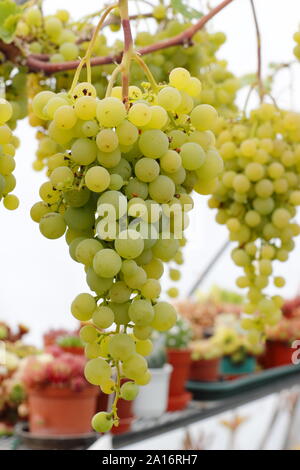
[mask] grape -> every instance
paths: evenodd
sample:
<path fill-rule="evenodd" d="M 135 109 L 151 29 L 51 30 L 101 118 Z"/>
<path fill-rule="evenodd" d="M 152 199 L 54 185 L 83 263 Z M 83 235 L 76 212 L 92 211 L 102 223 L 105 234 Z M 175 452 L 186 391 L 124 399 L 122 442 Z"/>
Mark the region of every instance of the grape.
<path fill-rule="evenodd" d="M 112 130 L 110 129 L 103 129 L 103 130 L 99 132 L 97 136 L 96 141 L 98 147 L 101 152 L 106 152 L 110 153 L 114 151 L 118 148 L 119 143 L 117 134 Z"/>
<path fill-rule="evenodd" d="M 139 147 L 145 157 L 153 158 L 156 159 L 161 157 L 167 152 L 169 145 L 168 137 L 160 130 L 147 130 L 142 133 L 139 139 Z"/>
<path fill-rule="evenodd" d="M 73 144 L 71 148 L 71 157 L 74 162 L 80 165 L 88 165 L 92 163 L 96 160 L 97 154 L 97 147 L 95 143 L 85 138 L 81 138 L 76 140 Z"/>
<path fill-rule="evenodd" d="M 89 96 L 83 96 L 78 99 L 77 100 L 75 104 L 74 110 L 78 118 L 83 120 L 85 121 L 89 121 L 95 118 L 96 114 L 97 104 L 93 97 Z M 90 121 L 93 122 L 95 121 Z M 98 125 L 97 128 L 98 130 Z"/>
<path fill-rule="evenodd" d="M 92 315 L 96 308 L 96 303 L 94 299 L 91 295 L 87 293 L 82 293 L 84 294 L 79 294 L 74 300 L 72 303 L 71 310 L 73 316 L 80 321 L 87 321 L 91 319 Z"/>
<path fill-rule="evenodd" d="M 175 193 L 175 185 L 173 181 L 168 177 L 164 175 L 159 175 L 154 181 L 149 184 L 149 194 L 151 198 L 159 203 L 167 203 L 174 197 Z"/>
<path fill-rule="evenodd" d="M 211 106 L 207 104 L 202 104 L 195 107 L 191 113 L 191 120 L 192 124 L 197 130 L 202 131 L 208 130 L 213 128 L 218 116 L 217 111 Z"/>
<path fill-rule="evenodd" d="M 138 131 L 137 127 L 130 122 L 126 120 L 124 120 L 117 126 L 116 131 L 116 133 L 118 137 L 120 145 L 132 145 L 137 141 L 138 137 Z"/>
<path fill-rule="evenodd" d="M 103 194 L 103 196 L 102 194 L 98 200 L 98 213 L 101 208 L 101 206 L 107 206 L 105 205 L 111 206 L 114 208 L 116 216 L 117 219 L 121 218 L 127 211 L 127 201 L 125 197 L 121 192 L 115 191 L 108 191 Z"/>
<path fill-rule="evenodd" d="M 126 334 L 122 333 L 123 334 L 116 334 L 112 336 L 109 342 L 109 353 L 114 359 L 119 360 L 125 361 L 129 359 L 135 352 L 135 345 L 134 341 L 131 337 Z"/>
<path fill-rule="evenodd" d="M 170 84 L 179 90 L 184 90 L 187 86 L 189 83 L 191 76 L 190 78 L 190 73 L 185 69 L 180 67 L 172 70 L 169 76 Z"/>
<path fill-rule="evenodd" d="M 66 129 L 68 130 L 74 127 L 76 123 L 77 119 L 76 113 L 72 107 L 65 105 L 67 106 L 62 106 L 57 109 L 54 114 L 53 121 L 56 127 L 60 129 Z"/>
<path fill-rule="evenodd" d="M 99 412 L 93 417 L 92 422 L 92 426 L 95 431 L 100 433 L 104 433 L 110 431 L 113 425 L 113 420 L 110 414 L 105 412 Z"/>
<path fill-rule="evenodd" d="M 151 118 L 146 127 L 146 128 L 153 129 L 160 129 L 164 128 L 168 121 L 168 115 L 166 111 L 163 107 L 159 106 L 152 106 L 151 109 Z"/>
<path fill-rule="evenodd" d="M 133 382 L 125 382 L 121 387 L 121 391 L 120 389 L 121 394 L 121 398 L 122 398 L 125 400 L 130 401 L 134 400 L 137 396 L 139 391 L 139 387 Z"/>
<path fill-rule="evenodd" d="M 110 176 L 107 170 L 106 169 L 99 166 L 90 167 L 85 176 L 85 183 L 88 189 L 94 192 L 99 193 L 104 191 L 109 187 L 110 183 Z"/>
<path fill-rule="evenodd" d="M 87 82 L 83 82 L 76 85 L 76 86 L 73 91 L 72 97 L 75 102 L 82 97 L 88 96 L 91 97 L 96 98 L 97 94 L 95 87 L 91 84 Z"/>
<path fill-rule="evenodd" d="M 138 385 L 144 386 L 148 384 L 150 382 L 151 378 L 151 373 L 148 371 L 146 371 L 143 375 L 135 379 L 135 381 L 137 384 Z"/>
<path fill-rule="evenodd" d="M 122 303 L 120 304 L 127 302 L 130 298 L 132 290 L 127 287 L 126 283 L 122 281 L 118 281 L 110 288 L 109 293 L 110 298 L 112 302 L 117 303 Z"/>
<path fill-rule="evenodd" d="M 176 151 L 172 150 L 168 150 L 165 155 L 163 155 L 160 159 L 160 164 L 162 169 L 168 173 L 173 173 L 177 172 L 180 168 L 182 164 L 182 160 L 181 155 L 179 155 Z"/>
<path fill-rule="evenodd" d="M 127 360 L 123 362 L 123 374 L 130 379 L 135 380 L 139 378 L 144 375 L 147 371 L 147 363 L 145 359 L 141 355 L 137 354 L 132 354 Z"/>
<path fill-rule="evenodd" d="M 109 97 L 99 101 L 97 105 L 97 117 L 101 126 L 108 127 L 116 127 L 125 119 L 126 115 L 126 111 L 124 106 L 122 102 L 118 99 L 113 97 Z"/>
<path fill-rule="evenodd" d="M 98 333 L 96 329 L 91 325 L 84 325 L 80 330 L 80 339 L 85 343 L 91 343 L 95 342 L 98 338 Z"/>
<path fill-rule="evenodd" d="M 16 210 L 19 206 L 19 199 L 14 195 L 8 194 L 10 195 L 5 196 L 4 200 L 3 201 L 4 207 L 9 210 Z"/>
<path fill-rule="evenodd" d="M 61 190 L 71 187 L 74 180 L 74 175 L 71 169 L 65 166 L 59 166 L 52 171 L 50 178 L 50 180 L 54 188 Z"/>
<path fill-rule="evenodd" d="M 149 356 L 151 353 L 153 349 L 153 345 L 151 341 L 148 339 L 144 340 L 140 340 L 136 341 L 136 352 L 141 355 L 144 356 Z"/>
<path fill-rule="evenodd" d="M 87 381 L 94 385 L 101 385 L 102 382 L 109 379 L 112 374 L 112 370 L 108 363 L 104 359 L 100 358 L 96 358 L 87 362 L 84 372 L 86 377 Z"/>
<path fill-rule="evenodd" d="M 65 234 L 66 228 L 66 224 L 63 216 L 61 214 L 50 212 L 44 215 L 41 219 L 39 225 L 40 230 L 43 236 L 50 239 L 55 239 L 59 238 Z"/>
<path fill-rule="evenodd" d="M 60 46 L 59 50 L 63 57 L 65 61 L 69 61 L 76 60 L 79 54 L 79 49 L 77 45 L 71 42 L 66 42 Z"/>
<path fill-rule="evenodd" d="M 90 267 L 87 271 L 86 279 L 87 283 L 91 290 L 97 293 L 97 295 L 101 296 L 110 289 L 113 283 L 113 278 L 104 278 L 97 276 L 97 275 L 94 270 Z"/>
<path fill-rule="evenodd" d="M 124 231 L 119 234 L 119 236 L 115 242 L 115 248 L 118 254 L 124 258 L 129 259 L 133 259 L 139 256 L 142 252 L 144 248 L 144 242 L 140 234 L 133 230 L 127 230 L 129 231 Z"/>
<path fill-rule="evenodd" d="M 106 306 L 99 306 L 93 313 L 93 314 L 92 318 L 93 322 L 98 328 L 103 329 L 109 328 L 113 323 L 114 321 L 114 313 L 111 308 L 110 308 Z"/>
<path fill-rule="evenodd" d="M 182 100 L 181 95 L 177 89 L 170 86 L 167 86 L 160 90 L 157 97 L 158 101 L 158 104 L 164 108 L 168 111 L 175 111 L 180 105 Z"/>
<path fill-rule="evenodd" d="M 102 392 L 106 394 L 112 394 L 115 390 L 116 386 L 115 382 L 112 379 L 108 379 L 108 380 L 102 383 L 100 387 Z"/>
<path fill-rule="evenodd" d="M 153 300 L 157 299 L 160 295 L 161 291 L 161 287 L 159 281 L 155 279 L 148 279 L 144 285 L 142 286 L 141 291 L 142 294 L 146 299 Z"/>
<path fill-rule="evenodd" d="M 104 249 L 99 251 L 98 251 L 94 257 L 93 262 L 93 267 L 97 275 L 101 277 L 107 278 L 111 278 L 115 276 L 120 271 L 122 263 L 121 257 L 114 250 L 110 249 Z"/>
<path fill-rule="evenodd" d="M 164 270 L 163 263 L 159 260 L 161 259 L 153 258 L 149 263 L 143 266 L 143 267 L 147 274 L 149 278 L 158 279 L 160 279 L 162 277 Z"/>
<path fill-rule="evenodd" d="M 146 125 L 150 122 L 152 113 L 150 107 L 143 103 L 135 103 L 130 109 L 128 114 L 128 118 L 130 122 L 136 126 L 142 127 Z"/>
<path fill-rule="evenodd" d="M 88 230 L 93 227 L 94 223 L 95 223 L 94 216 L 92 212 L 89 207 L 85 206 L 86 207 L 68 207 L 64 215 L 65 221 L 69 228 L 80 231 L 84 231 Z"/>
<path fill-rule="evenodd" d="M 144 182 L 151 182 L 155 180 L 158 176 L 160 172 L 160 168 L 158 163 L 154 160 L 150 158 L 142 158 L 136 163 L 135 168 L 135 173 L 136 175 L 139 179 L 140 180 Z"/>
<path fill-rule="evenodd" d="M 184 168 L 191 171 L 196 170 L 198 170 L 203 164 L 205 160 L 205 154 L 201 146 L 196 143 L 188 142 L 190 143 L 185 143 L 181 148 L 180 155 L 182 160 L 182 164 Z"/>
<path fill-rule="evenodd" d="M 158 331 L 163 332 L 168 330 L 174 326 L 177 318 L 177 314 L 175 308 L 170 304 L 166 302 L 158 302 L 154 307 L 154 317 L 151 326 Z"/>
<path fill-rule="evenodd" d="M 146 300 L 134 300 L 130 306 L 128 311 L 130 319 L 135 323 L 135 325 L 142 327 L 150 325 L 153 319 L 154 315 L 154 311 L 152 306 L 150 302 Z"/>
<path fill-rule="evenodd" d="M 99 250 L 103 249 L 103 246 L 98 240 L 94 239 L 84 239 L 77 245 L 75 253 L 76 259 L 81 263 L 82 263 L 87 266 L 91 266 L 95 255 Z"/>
<path fill-rule="evenodd" d="M 120 163 L 121 159 L 121 153 L 119 149 L 114 150 L 116 151 L 110 152 L 106 152 L 98 151 L 97 155 L 97 159 L 100 164 L 104 167 L 110 169 L 110 168 L 114 168 Z"/>

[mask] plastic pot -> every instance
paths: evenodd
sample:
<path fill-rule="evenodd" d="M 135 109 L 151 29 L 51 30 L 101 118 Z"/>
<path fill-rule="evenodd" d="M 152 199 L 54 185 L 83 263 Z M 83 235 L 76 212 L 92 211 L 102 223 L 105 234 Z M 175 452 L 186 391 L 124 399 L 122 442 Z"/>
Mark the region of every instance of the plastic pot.
<path fill-rule="evenodd" d="M 266 349 L 264 355 L 260 357 L 259 361 L 262 366 L 267 369 L 274 367 L 282 366 L 287 365 L 292 365 L 292 355 L 295 351 L 288 342 L 276 341 L 266 340 Z"/>
<path fill-rule="evenodd" d="M 140 387 L 139 393 L 133 404 L 134 413 L 137 417 L 144 418 L 159 418 L 167 409 L 169 389 L 170 377 L 172 370 L 172 366 L 169 364 L 165 364 L 164 367 L 155 369 L 149 369 L 152 377 L 150 382 L 148 385 Z"/>
<path fill-rule="evenodd" d="M 192 360 L 191 364 L 190 375 L 190 380 L 195 381 L 210 382 L 214 382 L 218 381 L 220 372 L 219 373 L 220 367 L 220 363 L 221 361 L 219 357 L 214 359 L 208 359 Z"/>
<path fill-rule="evenodd" d="M 186 407 L 192 396 L 187 390 L 186 392 L 185 385 L 189 377 L 190 372 L 191 360 L 191 351 L 187 349 L 182 350 L 178 349 L 168 349 L 167 352 L 168 362 L 173 366 L 173 370 L 171 375 L 169 395 L 168 411 L 175 411 L 183 409 Z"/>
<path fill-rule="evenodd" d="M 248 356 L 242 361 L 237 363 L 237 362 L 232 361 L 231 356 L 227 356 L 222 358 L 220 370 L 222 376 L 223 376 L 228 380 L 233 380 L 243 377 L 241 376 L 247 375 L 254 372 L 256 367 L 256 358 L 252 356 Z"/>
<path fill-rule="evenodd" d="M 59 435 L 75 435 L 89 433 L 91 430 L 91 421 L 96 409 L 96 404 L 98 393 L 98 387 L 88 387 L 78 393 L 69 389 L 48 387 L 40 390 L 31 390 L 28 394 L 29 416 L 29 424 L 30 432 L 35 434 L 52 436 Z"/>

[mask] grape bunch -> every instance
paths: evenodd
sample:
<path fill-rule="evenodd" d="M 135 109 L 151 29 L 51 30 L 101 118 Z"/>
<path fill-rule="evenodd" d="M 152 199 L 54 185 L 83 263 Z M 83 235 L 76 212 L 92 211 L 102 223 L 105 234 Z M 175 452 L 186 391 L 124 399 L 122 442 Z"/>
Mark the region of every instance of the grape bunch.
<path fill-rule="evenodd" d="M 13 174 L 15 167 L 15 161 L 14 156 L 19 143 L 18 139 L 13 134 L 11 129 L 7 123 L 12 119 L 13 113 L 13 107 L 10 102 L 3 98 L 0 98 L 0 202 L 3 198 L 3 204 L 6 209 L 11 210 L 17 209 L 19 205 L 19 200 L 15 195 L 11 194 L 16 185 L 16 180 Z"/>
<path fill-rule="evenodd" d="M 294 239 L 300 232 L 300 227 L 295 221 L 296 209 L 300 204 L 300 114 L 279 110 L 273 104 L 264 103 L 259 108 L 252 111 L 249 119 L 244 118 L 237 122 L 219 121 L 217 132 L 217 146 L 225 163 L 225 169 L 217 188 L 209 202 L 209 207 L 218 209 L 216 220 L 219 224 L 227 225 L 230 235 L 230 240 L 238 244 L 232 251 L 232 258 L 235 264 L 243 269 L 244 274 L 237 279 L 236 283 L 238 287 L 247 289 L 247 302 L 243 309 L 249 316 L 244 319 L 244 327 L 253 331 L 253 337 L 258 336 L 264 329 L 264 325 L 275 325 L 280 319 L 283 300 L 280 295 L 270 296 L 265 292 L 271 281 L 278 289 L 284 286 L 285 280 L 273 272 L 273 263 L 286 261 L 294 247 Z"/>
<path fill-rule="evenodd" d="M 191 190 L 207 193 L 223 170 L 223 161 L 215 147 L 215 138 L 210 129 L 216 124 L 218 116 L 214 108 L 208 105 L 194 105 L 194 100 L 201 91 L 201 83 L 185 69 L 177 68 L 171 72 L 168 84 L 153 88 L 146 82 L 143 89 L 130 85 L 128 106 L 123 105 L 121 87 L 113 87 L 110 95 L 99 101 L 94 85 L 84 82 L 77 84 L 69 94 L 43 91 L 33 99 L 32 106 L 37 117 L 46 121 L 50 118 L 48 134 L 56 146 L 48 160 L 48 180 L 40 188 L 41 200 L 32 207 L 31 218 L 39 224 L 40 232 L 49 239 L 57 239 L 65 234 L 71 257 L 85 267 L 87 284 L 94 294 L 81 293 L 74 299 L 71 309 L 73 316 L 81 322 L 87 322 L 81 331 L 87 357 L 86 378 L 90 383 L 100 386 L 103 393 L 115 393 L 115 401 L 110 414 L 102 412 L 94 417 L 93 426 L 97 431 L 107 431 L 117 422 L 117 398 L 133 399 L 138 391 L 138 386 L 148 384 L 150 377 L 145 357 L 152 351 L 150 337 L 153 330 L 165 332 L 175 324 L 177 315 L 173 305 L 159 299 L 161 291 L 160 280 L 164 270 L 163 264 L 179 257 L 184 231 L 188 224 L 188 213 L 193 207 Z M 130 379 L 121 386 L 121 378 Z"/>

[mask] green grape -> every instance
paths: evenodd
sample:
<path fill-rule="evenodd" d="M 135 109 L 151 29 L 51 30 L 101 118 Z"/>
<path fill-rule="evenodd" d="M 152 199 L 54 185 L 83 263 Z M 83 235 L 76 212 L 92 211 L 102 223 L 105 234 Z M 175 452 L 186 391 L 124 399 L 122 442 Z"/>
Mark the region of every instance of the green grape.
<path fill-rule="evenodd" d="M 95 222 L 93 213 L 89 207 L 85 206 L 86 207 L 69 207 L 65 212 L 64 217 L 65 221 L 69 228 L 80 231 L 84 231 L 88 230 L 93 227 Z"/>
<path fill-rule="evenodd" d="M 94 385 L 101 385 L 104 381 L 109 379 L 112 374 L 112 370 L 110 366 L 104 359 L 100 358 L 96 358 L 87 362 L 84 372 L 87 381 Z"/>
<path fill-rule="evenodd" d="M 91 266 L 87 271 L 86 280 L 88 285 L 91 290 L 95 292 L 98 296 L 102 296 L 103 295 L 110 289 L 113 284 L 113 278 L 105 278 L 98 276 L 95 272 Z"/>
<path fill-rule="evenodd" d="M 133 382 L 125 382 L 121 387 L 120 392 L 121 398 L 125 400 L 130 401 L 134 400 L 137 396 L 139 391 L 139 387 Z"/>
<path fill-rule="evenodd" d="M 111 152 L 106 152 L 98 151 L 97 155 L 97 159 L 100 164 L 104 167 L 109 169 L 114 168 L 120 163 L 121 159 L 121 153 L 119 149 L 119 148 Z"/>
<path fill-rule="evenodd" d="M 50 212 L 42 216 L 39 223 L 39 227 L 41 232 L 44 237 L 51 239 L 55 239 L 59 238 L 65 234 L 66 228 L 66 224 L 63 216 L 61 214 Z"/>
<path fill-rule="evenodd" d="M 130 319 L 134 322 L 134 324 L 141 327 L 148 326 L 150 325 L 153 319 L 154 315 L 154 311 L 152 306 L 150 302 L 146 300 L 134 300 L 130 306 L 128 311 Z"/>
<path fill-rule="evenodd" d="M 211 106 L 207 104 L 202 104 L 195 107 L 191 113 L 191 120 L 192 124 L 197 130 L 202 131 L 208 130 L 213 128 L 216 121 L 218 117 L 217 111 Z"/>
<path fill-rule="evenodd" d="M 120 233 L 118 237 L 115 242 L 115 248 L 118 254 L 122 257 L 126 259 L 133 259 L 139 256 L 142 252 L 144 248 L 144 242 L 141 235 L 137 232 L 133 230 L 128 230 Z"/>
<path fill-rule="evenodd" d="M 97 105 L 97 118 L 100 124 L 105 127 L 116 127 L 125 119 L 126 115 L 126 111 L 125 107 L 122 102 L 118 99 L 113 97 L 109 97 L 99 101 Z"/>
<path fill-rule="evenodd" d="M 132 291 L 127 286 L 125 282 L 121 281 L 117 281 L 110 289 L 109 291 L 109 295 L 112 302 L 121 304 L 126 302 L 130 299 Z"/>
<path fill-rule="evenodd" d="M 191 171 L 199 169 L 203 164 L 205 160 L 205 154 L 201 146 L 196 143 L 189 142 L 182 145 L 181 149 L 180 154 L 182 160 L 182 164 L 184 168 Z"/>
<path fill-rule="evenodd" d="M 186 69 L 179 67 L 172 70 L 169 76 L 170 83 L 171 85 L 179 90 L 184 90 L 189 85 L 190 79 L 191 78 L 190 73 Z"/>
<path fill-rule="evenodd" d="M 147 125 L 145 127 L 148 129 L 163 129 L 166 125 L 168 121 L 168 115 L 166 111 L 163 107 L 159 106 L 152 106 L 151 109 L 151 118 Z"/>
<path fill-rule="evenodd" d="M 117 126 L 116 131 L 116 133 L 118 137 L 120 145 L 126 145 L 124 146 L 133 145 L 137 140 L 139 135 L 137 127 L 130 122 L 126 120 L 124 120 Z"/>
<path fill-rule="evenodd" d="M 182 164 L 182 158 L 180 154 L 173 150 L 168 150 L 165 155 L 163 155 L 160 159 L 160 165 L 162 169 L 163 170 L 168 173 L 173 173 L 177 172 L 180 168 Z"/>
<path fill-rule="evenodd" d="M 59 166 L 52 171 L 50 178 L 50 180 L 54 188 L 61 190 L 71 187 L 74 180 L 74 175 L 71 169 L 66 166 Z"/>
<path fill-rule="evenodd" d="M 131 260 L 124 260 L 122 263 L 122 265 L 121 270 L 125 277 L 126 276 L 131 276 L 135 274 L 136 274 L 138 267 L 137 263 L 135 261 Z"/>
<path fill-rule="evenodd" d="M 219 154 L 216 150 L 212 149 L 207 151 L 206 158 L 203 164 L 197 172 L 196 172 L 199 179 L 202 180 L 211 180 L 218 176 L 223 172 L 224 166 L 223 161 Z"/>
<path fill-rule="evenodd" d="M 114 322 L 115 317 L 112 309 L 106 306 L 99 306 L 101 307 L 97 307 L 93 314 L 92 318 L 93 322 L 98 328 L 103 329 L 109 328 Z"/>
<path fill-rule="evenodd" d="M 139 267 L 137 267 L 136 271 L 134 274 L 125 276 L 125 281 L 128 286 L 132 289 L 141 289 L 141 288 L 145 283 L 147 281 L 147 277 L 146 273 L 143 268 Z"/>
<path fill-rule="evenodd" d="M 71 42 L 66 42 L 60 46 L 59 50 L 62 55 L 63 56 L 65 61 L 72 61 L 77 59 L 79 55 L 79 49 L 77 45 Z"/>
<path fill-rule="evenodd" d="M 142 296 L 150 300 L 155 300 L 160 296 L 161 292 L 161 287 L 159 281 L 155 279 L 148 279 L 141 289 Z"/>
<path fill-rule="evenodd" d="M 93 343 L 97 340 L 99 335 L 98 334 L 97 330 L 91 325 L 84 325 L 80 330 L 80 338 L 83 343 Z"/>
<path fill-rule="evenodd" d="M 124 180 L 123 179 L 120 175 L 116 174 L 111 174 L 110 176 L 110 180 L 109 189 L 113 190 L 117 190 L 117 191 L 121 189 L 122 188 L 124 184 Z"/>
<path fill-rule="evenodd" d="M 92 426 L 95 431 L 100 433 L 104 433 L 110 431 L 113 426 L 113 420 L 110 414 L 106 412 L 99 412 L 93 417 L 92 422 Z"/>
<path fill-rule="evenodd" d="M 95 311 L 96 307 L 96 303 L 94 297 L 87 293 L 82 293 L 84 294 L 79 294 L 74 300 L 72 303 L 71 307 L 71 311 L 73 316 L 80 321 L 87 321 L 91 319 L 94 311 Z"/>
<path fill-rule="evenodd" d="M 111 278 L 115 276 L 120 271 L 122 263 L 121 257 L 114 250 L 110 249 L 104 249 L 97 252 L 94 257 L 93 262 L 93 267 L 97 275 L 101 277 L 107 278 Z"/>
<path fill-rule="evenodd" d="M 182 100 L 180 92 L 177 89 L 170 86 L 167 86 L 160 90 L 157 96 L 158 102 L 159 105 L 163 107 L 166 111 L 175 111 L 180 105 Z"/>
<path fill-rule="evenodd" d="M 135 380 L 139 378 L 144 375 L 147 371 L 147 363 L 145 359 L 141 355 L 137 354 L 132 354 L 127 360 L 123 362 L 123 374 L 130 379 Z"/>
<path fill-rule="evenodd" d="M 96 160 L 97 154 L 97 148 L 96 144 L 88 139 L 81 138 L 76 140 L 73 144 L 71 148 L 71 157 L 74 162 L 80 165 L 88 165 L 92 163 Z"/>
<path fill-rule="evenodd" d="M 127 211 L 127 200 L 126 198 L 121 192 L 117 191 L 106 191 L 98 200 L 98 213 L 101 208 L 105 208 L 106 205 L 112 207 L 115 211 L 116 219 L 118 219 L 125 215 Z"/>
<path fill-rule="evenodd" d="M 77 121 L 77 117 L 75 112 L 72 106 L 65 105 L 60 107 L 56 110 L 54 114 L 53 121 L 55 125 L 58 129 L 64 129 L 68 130 L 73 128 L 75 125 Z"/>
<path fill-rule="evenodd" d="M 109 352 L 112 357 L 117 360 L 127 361 L 135 352 L 135 344 L 133 339 L 125 333 L 117 334 L 112 336 L 109 342 Z"/>
<path fill-rule="evenodd" d="M 9 194 L 4 197 L 3 204 L 6 209 L 11 210 L 16 210 L 19 206 L 19 199 L 14 195 Z M 50 238 L 49 236 L 48 238 Z"/>
<path fill-rule="evenodd" d="M 139 147 L 144 156 L 155 159 L 162 157 L 167 151 L 169 146 L 169 141 L 167 135 L 160 130 L 145 130 L 141 135 L 139 139 Z"/>
<path fill-rule="evenodd" d="M 148 195 L 148 185 L 145 183 L 136 178 L 131 178 L 128 183 L 125 190 L 125 193 L 128 199 L 139 197 L 138 198 L 146 199 Z"/>
<path fill-rule="evenodd" d="M 163 264 L 161 260 L 157 258 L 153 258 L 150 262 L 145 265 L 143 265 L 143 268 L 146 272 L 148 277 L 153 279 L 157 279 L 157 280 L 161 278 L 164 272 L 164 268 Z M 177 252 L 177 247 L 176 250 Z"/>
<path fill-rule="evenodd" d="M 90 96 L 83 96 L 78 99 L 77 99 L 75 103 L 74 110 L 78 118 L 89 122 L 89 121 L 93 122 L 94 123 L 95 122 L 90 120 L 95 119 L 96 115 L 97 104 L 94 98 Z M 98 125 L 96 129 L 99 129 Z M 86 122 L 85 125 L 87 124 Z"/>
<path fill-rule="evenodd" d="M 149 184 L 149 194 L 151 198 L 159 203 L 167 203 L 174 197 L 175 193 L 175 185 L 173 181 L 167 176 L 163 175 L 159 175 L 154 181 Z"/>
<path fill-rule="evenodd" d="M 135 168 L 135 173 L 138 178 L 142 181 L 148 183 L 154 181 L 158 176 L 160 172 L 160 168 L 158 163 L 154 160 L 150 158 L 142 158 L 136 163 Z"/>
<path fill-rule="evenodd" d="M 84 239 L 78 244 L 76 248 L 75 255 L 76 259 L 81 263 L 87 266 L 91 266 L 95 255 L 98 251 L 103 249 L 103 246 L 98 240 L 94 239 Z"/>
<path fill-rule="evenodd" d="M 130 122 L 136 126 L 141 127 L 145 126 L 150 122 L 152 114 L 151 108 L 147 105 L 143 103 L 135 103 L 130 109 L 128 113 L 128 118 Z"/>
<path fill-rule="evenodd" d="M 177 314 L 175 308 L 170 304 L 166 302 L 158 302 L 154 307 L 154 317 L 151 326 L 158 331 L 163 332 L 168 330 L 174 326 L 176 322 L 177 318 Z"/>
<path fill-rule="evenodd" d="M 112 130 L 110 129 L 104 129 L 99 132 L 97 136 L 96 141 L 98 147 L 101 152 L 110 153 L 114 151 L 118 148 L 119 142 L 117 134 Z"/>
<path fill-rule="evenodd" d="M 31 209 L 30 211 L 30 215 L 33 221 L 39 223 L 42 217 L 46 214 L 50 212 L 51 210 L 48 205 L 44 202 L 39 202 L 35 204 L 34 204 Z"/>
<path fill-rule="evenodd" d="M 144 340 L 140 340 L 136 341 L 136 352 L 141 355 L 144 356 L 149 356 L 153 350 L 153 343 L 148 339 Z"/>
<path fill-rule="evenodd" d="M 104 191 L 109 187 L 110 181 L 110 176 L 107 170 L 106 169 L 99 166 L 96 166 L 89 168 L 85 175 L 85 183 L 88 189 L 94 192 L 99 193 Z"/>

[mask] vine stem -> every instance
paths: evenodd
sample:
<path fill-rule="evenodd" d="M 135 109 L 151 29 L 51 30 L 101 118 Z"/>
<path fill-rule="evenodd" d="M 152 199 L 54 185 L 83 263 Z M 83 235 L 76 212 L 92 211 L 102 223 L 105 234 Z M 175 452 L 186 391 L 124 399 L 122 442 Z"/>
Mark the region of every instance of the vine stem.
<path fill-rule="evenodd" d="M 189 28 L 177 35 L 142 48 L 137 51 L 140 56 L 146 55 L 156 51 L 162 50 L 171 47 L 181 45 L 192 45 L 192 37 L 200 30 L 215 16 L 228 5 L 235 0 L 223 0 L 221 3 L 211 10 L 208 14 L 204 16 L 197 22 Z M 73 61 L 61 63 L 51 63 L 38 59 L 34 55 L 29 55 L 26 59 L 26 64 L 30 70 L 35 72 L 42 71 L 47 74 L 57 73 L 61 71 L 74 70 L 79 66 L 80 62 L 78 61 Z M 123 54 L 121 52 L 120 54 L 101 57 L 96 57 L 91 60 L 91 66 L 95 66 L 121 62 Z M 0 51 L 1 50 L 1 43 L 0 46 Z"/>
<path fill-rule="evenodd" d="M 94 31 L 91 41 L 84 57 L 79 63 L 75 74 L 70 91 L 72 93 L 79 80 L 81 71 L 84 65 L 86 66 L 87 70 L 87 81 L 91 84 L 91 59 L 92 51 L 96 41 L 97 36 L 99 33 L 105 20 L 112 10 L 118 6 L 115 4 L 106 9 L 101 17 L 99 22 L 97 26 Z"/>
<path fill-rule="evenodd" d="M 254 0 L 250 0 L 250 3 L 253 15 L 254 22 L 255 26 L 257 42 L 257 80 L 258 90 L 261 103 L 262 102 L 264 95 L 264 89 L 262 79 L 262 73 L 261 46 L 261 37 L 259 25 L 255 7 Z"/>
<path fill-rule="evenodd" d="M 128 99 L 129 91 L 130 65 L 134 54 L 133 45 L 133 41 L 128 10 L 128 0 L 119 0 L 119 8 L 124 38 L 124 50 L 122 59 L 120 67 L 121 67 L 122 81 L 122 94 L 123 102 L 128 110 L 129 104 L 129 97 Z"/>

